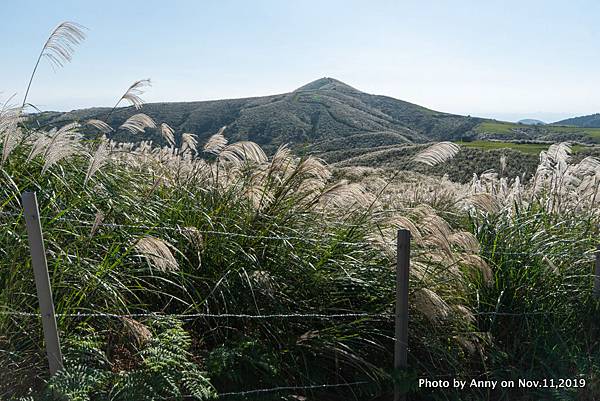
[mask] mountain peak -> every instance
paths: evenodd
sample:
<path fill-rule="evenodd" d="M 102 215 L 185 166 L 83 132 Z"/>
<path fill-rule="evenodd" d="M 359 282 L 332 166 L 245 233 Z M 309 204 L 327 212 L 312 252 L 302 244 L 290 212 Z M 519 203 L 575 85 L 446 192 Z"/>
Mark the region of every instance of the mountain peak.
<path fill-rule="evenodd" d="M 326 90 L 337 90 L 345 92 L 359 92 L 356 89 L 340 81 L 333 78 L 327 77 L 323 77 L 307 84 L 295 90 L 295 92 L 303 91 Z"/>

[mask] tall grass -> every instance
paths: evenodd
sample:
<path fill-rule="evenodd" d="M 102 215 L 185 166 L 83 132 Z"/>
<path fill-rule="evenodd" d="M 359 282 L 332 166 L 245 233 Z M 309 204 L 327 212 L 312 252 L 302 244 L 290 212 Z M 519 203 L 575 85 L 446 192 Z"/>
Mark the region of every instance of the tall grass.
<path fill-rule="evenodd" d="M 367 381 L 370 385 L 301 392 L 310 399 L 361 400 L 389 396 L 392 382 L 400 377 L 416 399 L 501 399 L 525 394 L 520 390 L 492 394 L 479 389 L 432 391 L 415 388 L 415 377 L 503 378 L 513 376 L 587 375 L 591 384 L 577 393 L 581 400 L 595 393 L 599 361 L 589 354 L 597 351 L 593 321 L 598 317 L 598 303 L 591 298 L 590 253 L 597 242 L 597 159 L 570 165 L 568 145 L 555 145 L 543 154 L 537 176 L 527 184 L 488 173 L 466 185 L 401 172 L 390 178 L 380 171 L 334 171 L 315 157 L 300 158 L 284 146 L 270 156 L 253 142 L 228 143 L 225 127 L 202 145 L 192 133 L 177 132 L 141 112 L 111 127 L 102 120 L 73 122 L 47 131 L 31 128 L 21 108 L 5 104 L 0 112 L 1 163 L 0 168 L 0 317 L 0 394 L 4 397 L 91 399 L 142 397 L 150 399 L 211 398 L 214 394 L 262 388 Z M 340 319 L 280 318 L 199 318 L 182 321 L 151 318 L 65 316 L 89 312 L 114 314 L 225 314 L 242 315 L 363 313 L 393 315 L 395 236 L 398 227 L 412 230 L 409 372 L 392 372 L 393 326 L 391 319 L 364 316 Z M 12 312 L 36 313 L 38 309 L 19 197 L 25 190 L 37 191 L 59 326 L 68 362 L 63 374 L 48 380 L 39 318 Z M 459 151 L 455 144 L 442 143 L 429 146 L 413 158 L 413 163 L 441 164 Z M 144 129 L 159 126 L 169 146 L 160 148 L 142 140 Z M 142 109 L 141 89 L 147 81 L 137 81 L 120 98 Z M 120 144 L 111 139 L 122 129 L 141 140 Z M 570 390 L 552 390 L 539 396 L 571 396 Z M 259 399 L 283 399 L 274 392 Z M 82 135 L 83 126 L 96 130 L 94 134 Z M 157 389 L 143 392 L 143 382 Z"/>

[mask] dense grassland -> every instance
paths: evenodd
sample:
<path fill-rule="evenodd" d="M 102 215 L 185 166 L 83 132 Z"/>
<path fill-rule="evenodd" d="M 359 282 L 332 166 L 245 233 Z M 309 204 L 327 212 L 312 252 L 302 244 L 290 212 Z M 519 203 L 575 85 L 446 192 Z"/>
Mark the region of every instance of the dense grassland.
<path fill-rule="evenodd" d="M 488 150 L 491 149 L 513 149 L 528 154 L 539 155 L 540 152 L 548 149 L 551 144 L 529 143 L 521 143 L 501 141 L 479 141 L 463 142 L 458 142 L 462 146 Z M 572 148 L 575 153 L 585 147 L 576 145 L 572 147 Z"/>
<path fill-rule="evenodd" d="M 538 125 L 534 126 L 515 123 L 496 121 L 483 121 L 474 128 L 473 132 L 479 138 L 486 139 L 484 138 L 519 140 L 537 140 L 553 142 L 563 140 L 580 141 L 586 143 L 598 143 L 600 139 L 600 128 L 579 127 L 573 126 L 549 125 Z"/>
<path fill-rule="evenodd" d="M 598 386 L 597 331 L 598 303 L 591 297 L 593 253 L 597 235 L 594 198 L 573 199 L 484 174 L 468 186 L 404 171 L 400 177 L 378 170 L 350 167 L 336 173 L 314 158 L 297 158 L 284 147 L 270 159 L 252 143 L 229 143 L 218 133 L 204 146 L 204 159 L 192 147 L 179 150 L 80 140 L 73 125 L 67 131 L 24 135 L 2 166 L 2 312 L 0 319 L 3 397 L 28 395 L 36 399 L 177 399 L 184 396 L 211 400 L 215 394 L 265 388 L 361 382 L 359 387 L 298 391 L 309 399 L 362 400 L 389 396 L 393 380 L 401 380 L 415 399 L 453 399 L 460 394 L 452 390 L 418 389 L 416 378 L 446 377 L 502 379 L 557 377 L 586 378 L 587 387 L 574 389 L 505 390 L 491 393 L 478 389 L 460 392 L 461 399 L 501 399 L 508 396 L 523 399 L 591 399 Z M 60 329 L 67 361 L 65 370 L 47 382 L 39 319 L 9 312 L 34 313 L 38 309 L 18 197 L 25 189 L 38 191 Z M 243 316 L 359 313 L 392 315 L 394 294 L 394 234 L 397 227 L 410 228 L 413 238 L 411 287 L 410 370 L 399 378 L 392 370 L 393 324 L 388 317 L 250 319 Z M 552 169 L 567 154 L 563 145 L 549 149 L 546 164 L 538 172 L 538 185 L 549 190 L 564 172 Z M 440 163 L 454 154 L 453 144 L 440 144 L 412 154 L 412 166 Z M 255 399 L 291 399 L 286 392 L 264 394 Z M 88 317 L 75 314 L 101 312 L 115 317 Z M 345 177 L 348 181 L 335 181 L 330 173 Z"/>
<path fill-rule="evenodd" d="M 453 136 L 479 121 L 446 115 L 383 97 L 371 97 L 368 111 L 353 98 L 363 123 L 379 125 L 372 139 L 359 130 L 345 133 L 359 145 L 344 155 L 336 142 L 318 141 L 313 149 L 279 147 L 268 153 L 250 138 L 227 138 L 225 127 L 202 138 L 144 114 L 140 96 L 147 81 L 137 81 L 119 98 L 113 110 L 69 120 L 63 115 L 46 127 L 7 100 L 0 110 L 0 398 L 10 400 L 284 400 L 339 401 L 389 400 L 395 383 L 414 400 L 595 400 L 600 392 L 600 302 L 592 295 L 594 254 L 598 245 L 600 165 L 596 149 L 580 149 L 576 155 L 567 143 L 553 144 L 536 155 L 512 149 L 484 149 L 445 142 L 415 146 L 404 145 L 407 129 L 387 130 L 389 121 L 381 113 L 412 124 L 424 124 L 422 117 L 434 115 L 441 125 L 431 128 L 432 135 L 449 128 Z M 65 367 L 55 375 L 49 376 L 35 287 L 20 198 L 24 190 L 37 193 Z M 399 228 L 411 231 L 409 368 L 393 370 L 396 233 Z M 583 379 L 576 388 L 419 388 L 419 379 L 453 380 Z M 61 24 L 41 52 L 65 63 L 83 34 L 75 23 Z M 299 89 L 291 101 L 299 103 L 304 96 L 330 105 L 356 91 L 327 79 Z M 111 120 L 124 111 L 116 106 L 128 101 L 137 112 L 123 121 Z M 148 131 L 160 136 L 160 141 L 123 142 Z M 346 92 L 315 99 L 314 89 Z M 340 108 L 320 122 L 332 122 L 346 109 Z M 330 166 L 314 155 L 321 154 L 335 159 Z"/>

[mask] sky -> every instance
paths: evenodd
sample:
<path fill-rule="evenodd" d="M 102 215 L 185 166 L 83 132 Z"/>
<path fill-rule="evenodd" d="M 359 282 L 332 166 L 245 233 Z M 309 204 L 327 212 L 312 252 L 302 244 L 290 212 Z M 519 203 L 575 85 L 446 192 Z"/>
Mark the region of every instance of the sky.
<path fill-rule="evenodd" d="M 320 77 L 333 77 L 365 92 L 390 96 L 440 111 L 512 121 L 524 118 L 538 118 L 548 122 L 574 116 L 600 112 L 600 1 L 493 1 L 448 0 L 444 1 L 324 0 L 314 1 L 238 0 L 204 1 L 164 0 L 41 1 L 22 0 L 2 4 L 0 83 L 0 100 L 5 100 L 13 94 L 22 99 L 28 79 L 42 45 L 53 28 L 62 21 L 75 21 L 87 27 L 87 39 L 78 47 L 71 63 L 55 72 L 49 63 L 42 61 L 27 100 L 43 110 L 66 110 L 96 106 L 112 106 L 130 84 L 137 79 L 150 78 L 153 84 L 143 97 L 147 102 L 205 100 L 257 96 L 289 92 Z"/>

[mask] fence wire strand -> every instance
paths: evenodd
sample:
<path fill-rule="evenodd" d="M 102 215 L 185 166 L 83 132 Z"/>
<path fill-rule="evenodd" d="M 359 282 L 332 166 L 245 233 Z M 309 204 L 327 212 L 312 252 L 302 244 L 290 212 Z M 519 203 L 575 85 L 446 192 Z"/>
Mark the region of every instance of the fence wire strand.
<path fill-rule="evenodd" d="M 330 314 L 308 313 L 274 314 L 257 315 L 251 314 L 232 314 L 228 313 L 220 314 L 203 313 L 191 314 L 169 314 L 147 313 L 118 314 L 95 312 L 84 312 L 80 313 L 59 313 L 55 314 L 56 317 L 71 318 L 103 317 L 108 318 L 147 318 L 164 319 L 175 318 L 183 320 L 205 318 L 225 319 L 229 318 L 246 319 L 319 319 L 327 320 L 332 319 L 359 318 L 371 318 L 388 319 L 396 317 L 392 314 L 360 313 L 344 313 Z M 8 311 L 0 311 L 0 315 L 32 317 L 40 316 L 41 313 L 13 311 Z"/>
<path fill-rule="evenodd" d="M 361 385 L 370 384 L 370 382 L 364 381 L 359 382 L 332 384 L 309 385 L 307 386 L 283 386 L 266 389 L 259 389 L 235 392 L 227 392 L 218 394 L 219 397 L 240 396 L 254 395 L 274 392 L 289 391 L 322 389 L 333 388 L 357 386 Z"/>

